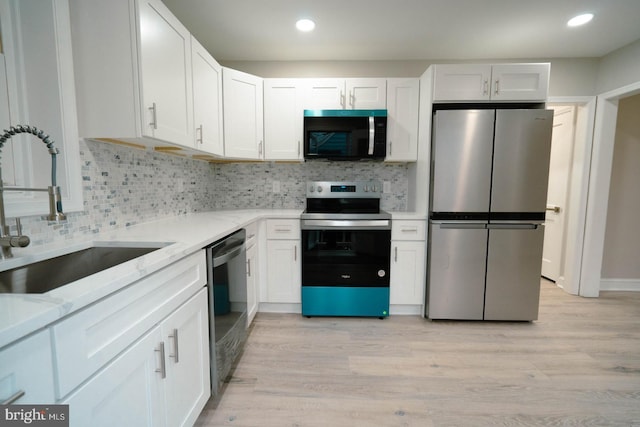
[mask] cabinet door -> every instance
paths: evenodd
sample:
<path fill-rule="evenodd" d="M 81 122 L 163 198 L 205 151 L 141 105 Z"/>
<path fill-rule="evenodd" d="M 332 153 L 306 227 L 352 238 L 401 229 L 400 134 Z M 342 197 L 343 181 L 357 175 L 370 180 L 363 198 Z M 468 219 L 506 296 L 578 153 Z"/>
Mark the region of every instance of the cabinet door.
<path fill-rule="evenodd" d="M 419 79 L 387 79 L 387 108 L 388 112 L 387 125 L 387 153 L 385 161 L 417 161 L 418 137 L 419 88 Z"/>
<path fill-rule="evenodd" d="M 266 302 L 289 303 L 301 303 L 301 274 L 299 240 L 294 241 L 288 240 L 267 240 L 267 291 Z"/>
<path fill-rule="evenodd" d="M 476 65 L 472 64 L 444 64 L 435 66 L 433 100 L 438 102 L 455 101 L 485 101 L 490 99 L 491 65 L 485 64 Z"/>
<path fill-rule="evenodd" d="M 162 324 L 162 336 L 165 343 L 166 359 L 165 359 L 167 374 L 165 392 L 165 405 L 167 426 L 192 426 L 210 396 L 209 354 L 207 296 L 205 287 L 193 297 L 170 316 Z"/>
<path fill-rule="evenodd" d="M 263 154 L 263 98 L 262 79 L 258 77 L 232 69 L 223 68 L 224 131 L 225 151 L 225 157 L 245 159 L 261 159 Z"/>
<path fill-rule="evenodd" d="M 426 258 L 425 253 L 425 241 L 392 241 L 390 288 L 390 304 L 408 304 L 419 305 L 423 303 L 424 299 L 425 277 Z"/>
<path fill-rule="evenodd" d="M 192 83 L 190 33 L 169 11 L 160 0 L 144 0 L 139 2 L 140 34 L 140 54 L 143 108 L 143 135 L 193 148 L 194 135 L 192 93 Z"/>
<path fill-rule="evenodd" d="M 266 79 L 264 83 L 264 128 L 265 160 L 298 160 L 302 158 L 303 118 L 303 109 L 301 105 L 301 96 L 302 89 L 298 79 Z"/>
<path fill-rule="evenodd" d="M 492 82 L 491 99 L 497 101 L 546 101 L 548 94 L 548 84 L 550 69 L 549 63 L 542 63 L 538 64 L 503 64 L 493 65 L 492 70 Z"/>
<path fill-rule="evenodd" d="M 220 156 L 224 155 L 223 132 L 222 91 L 222 68 L 196 39 L 192 37 L 193 98 L 194 110 L 195 140 L 195 147 L 200 150 Z"/>
<path fill-rule="evenodd" d="M 346 96 L 347 96 L 345 108 L 350 109 L 387 109 L 387 94 L 386 79 L 368 78 L 360 79 L 346 79 Z"/>
<path fill-rule="evenodd" d="M 139 427 L 144 426 L 153 427 L 166 425 L 163 408 L 162 359 L 161 347 L 162 337 L 160 329 L 156 327 L 127 350 L 100 372 L 62 402 L 70 405 L 70 427 L 94 426 L 99 427 L 123 426 Z"/>
<path fill-rule="evenodd" d="M 45 330 L 9 346 L 0 351 L 0 402 L 8 402 L 16 404 L 46 404 L 55 402 L 53 382 L 53 368 L 49 330 Z"/>
<path fill-rule="evenodd" d="M 258 292 L 258 256 L 257 245 L 254 244 L 248 248 L 246 253 L 247 263 L 247 326 L 250 325 L 257 312 L 259 299 Z"/>
<path fill-rule="evenodd" d="M 303 109 L 344 109 L 346 104 L 345 83 L 343 79 L 315 79 L 304 81 L 304 94 Z"/>

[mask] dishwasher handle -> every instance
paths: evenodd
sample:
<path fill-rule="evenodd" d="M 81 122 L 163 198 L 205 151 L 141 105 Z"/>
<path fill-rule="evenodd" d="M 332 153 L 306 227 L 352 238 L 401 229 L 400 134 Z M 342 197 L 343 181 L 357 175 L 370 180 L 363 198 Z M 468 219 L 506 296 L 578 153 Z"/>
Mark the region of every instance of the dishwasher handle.
<path fill-rule="evenodd" d="M 213 267 L 217 267 L 226 263 L 240 254 L 245 251 L 245 242 L 239 242 L 238 244 L 231 246 L 226 246 L 221 250 L 212 254 Z"/>

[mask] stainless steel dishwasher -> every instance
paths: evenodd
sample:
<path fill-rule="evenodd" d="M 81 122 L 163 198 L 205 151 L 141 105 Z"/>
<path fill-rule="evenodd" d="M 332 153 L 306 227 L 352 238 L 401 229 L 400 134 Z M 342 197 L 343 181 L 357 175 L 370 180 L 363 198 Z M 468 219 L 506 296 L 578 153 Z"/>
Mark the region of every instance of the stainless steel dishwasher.
<path fill-rule="evenodd" d="M 241 229 L 233 233 L 205 248 L 207 256 L 207 281 L 209 305 L 210 356 L 212 396 L 217 394 L 219 387 L 229 374 L 234 362 L 241 351 L 247 336 L 247 294 L 245 230 Z"/>

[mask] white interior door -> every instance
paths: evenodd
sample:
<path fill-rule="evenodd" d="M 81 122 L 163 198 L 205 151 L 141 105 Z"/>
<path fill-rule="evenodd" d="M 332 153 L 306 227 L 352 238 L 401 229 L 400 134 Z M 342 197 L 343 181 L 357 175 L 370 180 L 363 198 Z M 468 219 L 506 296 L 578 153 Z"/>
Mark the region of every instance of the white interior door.
<path fill-rule="evenodd" d="M 575 106 L 555 106 L 554 111 L 554 120 L 550 162 L 548 191 L 542 266 L 542 276 L 554 281 L 559 279 L 563 261 L 564 251 L 565 222 L 567 207 L 567 199 L 573 154 L 575 118 Z"/>

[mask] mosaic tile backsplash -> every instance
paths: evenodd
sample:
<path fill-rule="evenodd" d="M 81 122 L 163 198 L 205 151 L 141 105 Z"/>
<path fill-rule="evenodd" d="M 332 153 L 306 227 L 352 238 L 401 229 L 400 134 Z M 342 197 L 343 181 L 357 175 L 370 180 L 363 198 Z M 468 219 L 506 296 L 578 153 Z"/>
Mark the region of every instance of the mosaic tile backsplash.
<path fill-rule="evenodd" d="M 381 208 L 390 211 L 406 211 L 409 173 L 406 165 L 375 162 L 335 162 L 313 161 L 302 163 L 274 163 L 270 162 L 213 164 L 174 156 L 88 140 L 80 140 L 84 204 L 84 212 L 68 212 L 68 221 L 62 224 L 48 224 L 37 216 L 22 218 L 23 232 L 32 238 L 31 247 L 59 242 L 63 240 L 82 239 L 95 234 L 159 218 L 211 210 L 255 208 L 304 209 L 305 181 L 324 180 L 369 180 L 390 181 L 391 193 L 383 194 Z M 279 183 L 279 192 L 274 192 L 274 181 Z"/>

